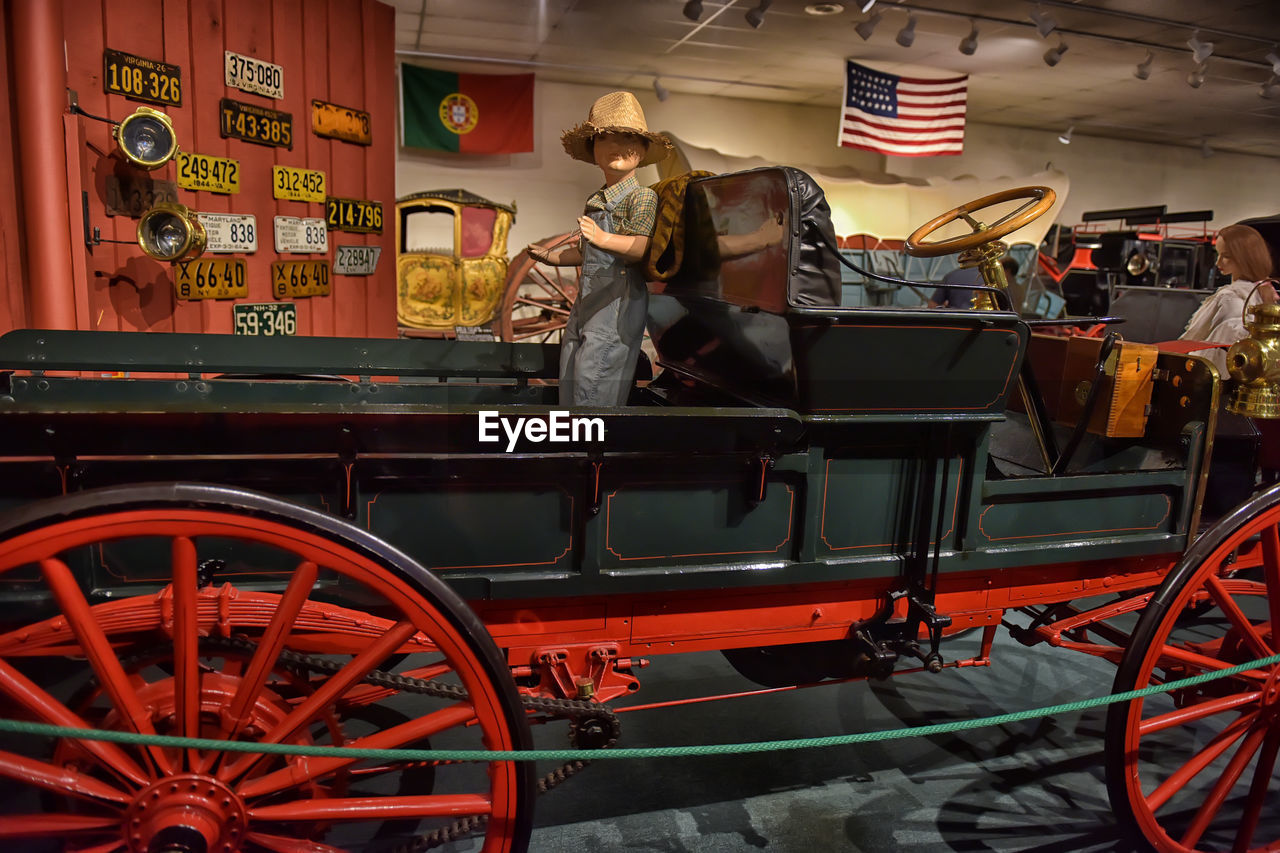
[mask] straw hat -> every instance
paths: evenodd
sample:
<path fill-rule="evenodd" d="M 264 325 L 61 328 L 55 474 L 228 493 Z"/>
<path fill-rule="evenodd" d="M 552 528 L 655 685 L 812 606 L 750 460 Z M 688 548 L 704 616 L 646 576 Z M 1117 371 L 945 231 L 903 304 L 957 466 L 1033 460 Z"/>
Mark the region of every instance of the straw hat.
<path fill-rule="evenodd" d="M 587 121 L 578 125 L 562 134 L 562 143 L 567 153 L 575 159 L 594 164 L 594 160 L 589 143 L 597 135 L 609 132 L 628 132 L 644 137 L 649 143 L 647 152 L 638 165 L 643 166 L 653 164 L 663 160 L 674 146 L 666 136 L 648 131 L 644 114 L 635 96 L 629 92 L 612 92 L 597 99 L 590 109 Z"/>

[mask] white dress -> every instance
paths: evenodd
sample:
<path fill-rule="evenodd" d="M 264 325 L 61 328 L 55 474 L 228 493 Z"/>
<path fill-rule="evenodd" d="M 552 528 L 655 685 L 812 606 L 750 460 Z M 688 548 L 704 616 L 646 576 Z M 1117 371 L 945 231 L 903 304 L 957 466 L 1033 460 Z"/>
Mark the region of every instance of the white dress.
<path fill-rule="evenodd" d="M 1249 281 L 1234 281 L 1230 284 L 1222 287 L 1206 298 L 1192 315 L 1180 339 L 1230 344 L 1248 336 L 1242 316 L 1247 298 L 1249 307 L 1262 302 L 1261 289 L 1253 292 L 1258 283 Z M 1227 378 L 1226 349 L 1216 348 L 1196 351 L 1191 354 L 1207 357 L 1217 366 L 1222 378 Z"/>

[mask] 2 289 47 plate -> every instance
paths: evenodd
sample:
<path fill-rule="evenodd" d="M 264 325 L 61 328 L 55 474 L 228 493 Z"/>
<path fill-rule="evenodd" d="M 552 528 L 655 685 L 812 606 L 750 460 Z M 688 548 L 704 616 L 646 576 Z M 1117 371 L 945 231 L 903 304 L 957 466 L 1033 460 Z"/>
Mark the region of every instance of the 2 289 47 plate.
<path fill-rule="evenodd" d="M 325 295 L 330 294 L 330 268 L 327 261 L 283 261 L 271 263 L 273 295 L 278 299 Z"/>
<path fill-rule="evenodd" d="M 244 298 L 248 296 L 244 259 L 200 259 L 176 263 L 174 267 L 174 277 L 175 293 L 179 299 L 217 299 Z"/>
<path fill-rule="evenodd" d="M 383 214 L 381 202 L 335 197 L 329 197 L 326 201 L 326 222 L 330 230 L 335 230 L 360 233 L 382 233 L 383 225 Z"/>
<path fill-rule="evenodd" d="M 220 126 L 221 136 L 235 138 L 254 143 L 292 149 L 292 114 L 224 98 L 220 102 Z"/>

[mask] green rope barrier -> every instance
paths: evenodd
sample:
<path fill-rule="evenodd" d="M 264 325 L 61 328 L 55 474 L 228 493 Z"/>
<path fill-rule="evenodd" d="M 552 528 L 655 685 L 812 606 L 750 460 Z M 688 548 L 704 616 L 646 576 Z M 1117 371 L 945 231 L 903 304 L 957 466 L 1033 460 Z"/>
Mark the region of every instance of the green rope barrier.
<path fill-rule="evenodd" d="M 444 750 L 390 749 L 257 743 L 75 728 L 0 718 L 0 732 L 42 736 L 62 737 L 127 744 L 264 754 L 398 761 L 439 761 L 552 760 L 557 761 L 656 758 L 741 754 L 831 747 L 951 733 L 1089 709 L 1194 686 L 1280 662 L 1280 654 L 1151 687 L 1029 710 L 940 724 L 835 736 L 733 744 L 589 750 Z"/>

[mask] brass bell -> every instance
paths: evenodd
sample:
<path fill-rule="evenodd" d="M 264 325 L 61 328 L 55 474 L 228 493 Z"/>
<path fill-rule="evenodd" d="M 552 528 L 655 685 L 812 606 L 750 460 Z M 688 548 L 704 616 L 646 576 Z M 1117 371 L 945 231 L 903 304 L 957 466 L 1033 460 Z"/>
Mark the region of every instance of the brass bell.
<path fill-rule="evenodd" d="M 1259 304 L 1246 309 L 1251 318 L 1245 325 L 1250 335 L 1232 345 L 1227 354 L 1228 373 L 1237 384 L 1229 396 L 1226 408 L 1232 413 L 1261 418 L 1280 418 L 1280 343 L 1280 304 Z"/>

